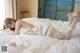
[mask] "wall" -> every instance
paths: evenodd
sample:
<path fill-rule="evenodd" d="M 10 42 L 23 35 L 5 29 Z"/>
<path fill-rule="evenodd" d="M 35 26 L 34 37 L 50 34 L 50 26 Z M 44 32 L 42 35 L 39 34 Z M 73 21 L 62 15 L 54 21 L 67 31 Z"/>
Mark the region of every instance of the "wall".
<path fill-rule="evenodd" d="M 31 17 L 37 17 L 38 15 L 38 0 L 17 0 L 17 12 L 18 18 L 22 16 L 18 16 L 21 15 L 20 12 L 21 11 L 29 11 L 29 12 L 28 16 Z M 27 15 L 27 14 L 26 13 L 26 15 Z"/>

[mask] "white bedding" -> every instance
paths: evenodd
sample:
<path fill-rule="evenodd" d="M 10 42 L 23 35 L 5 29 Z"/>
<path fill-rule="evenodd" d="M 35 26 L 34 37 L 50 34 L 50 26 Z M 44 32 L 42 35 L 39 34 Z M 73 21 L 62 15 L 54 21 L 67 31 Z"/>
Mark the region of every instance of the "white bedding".
<path fill-rule="evenodd" d="M 16 37 L 13 35 L 11 35 L 11 33 L 7 31 L 0 31 L 0 45 L 3 45 L 7 43 L 14 38 Z"/>
<path fill-rule="evenodd" d="M 46 28 L 47 25 L 52 24 L 53 25 L 56 30 L 63 32 L 65 32 L 68 26 L 68 22 L 67 21 L 63 21 L 59 20 L 59 21 L 47 19 L 45 19 L 39 18 L 41 19 L 35 18 L 27 18 L 23 19 L 23 20 L 32 24 L 35 25 L 40 23 L 44 29 L 45 28 Z M 80 38 L 80 29 L 79 31 L 80 27 L 80 22 L 78 22 L 73 33 L 73 37 L 75 37 Z M 44 24 L 45 24 L 45 25 L 44 26 Z M 54 25 L 55 25 L 56 26 L 54 26 Z"/>
<path fill-rule="evenodd" d="M 0 46 L 3 46 L 7 44 L 8 43 L 10 42 L 7 41 L 13 42 L 15 41 L 16 44 L 17 42 L 18 47 L 12 46 L 7 45 L 8 49 L 8 52 L 6 53 L 54 53 L 52 52 L 57 53 L 79 53 L 80 51 L 80 39 L 76 39 L 66 40 L 59 40 L 49 37 L 45 36 L 41 36 L 37 35 L 39 36 L 31 35 L 26 35 L 28 34 L 19 36 L 19 38 L 17 37 L 13 38 L 15 37 L 8 35 L 10 36 L 5 35 L 7 36 L 0 36 L 3 37 L 2 40 L 6 40 L 7 42 L 4 43 L 7 43 L 2 45 L 2 43 Z M 25 48 L 20 46 L 20 44 L 24 44 L 22 45 L 27 46 Z M 15 38 L 12 40 L 10 39 Z M 2 53 L 1 50 L 0 53 Z M 8 39 L 7 40 L 7 38 L 8 38 Z M 10 40 L 11 40 L 12 41 L 10 41 Z M 25 43 L 25 41 L 26 41 L 26 42 Z"/>
<path fill-rule="evenodd" d="M 59 40 L 49 37 L 45 36 L 41 36 L 29 35 L 22 35 L 18 37 L 17 37 L 10 41 L 11 44 L 13 42 L 15 42 L 17 45 L 17 47 L 13 46 L 9 46 L 8 44 L 9 44 L 9 42 L 8 42 L 7 46 L 8 48 L 8 49 L 7 53 L 79 53 L 80 51 L 80 39 L 76 39 L 66 40 Z M 25 48 L 21 46 L 22 43 L 25 47 Z M 0 53 L 4 53 L 2 52 L 0 51 Z M 8 37 L 9 38 L 11 39 L 12 38 Z M 4 46 L 3 44 L 2 46 Z M 7 40 L 7 39 L 6 38 L 6 40 Z M 5 43 L 5 45 L 6 45 L 6 44 Z"/>
<path fill-rule="evenodd" d="M 15 44 L 17 44 L 17 48 L 19 48 L 19 49 L 15 50 L 13 52 L 14 53 L 16 51 L 16 53 L 20 52 L 20 53 L 79 53 L 80 52 L 80 39 L 71 39 L 71 40 L 58 40 L 58 39 L 54 39 L 55 38 L 47 37 L 47 36 L 35 36 L 35 35 L 28 35 L 28 36 L 27 35 L 21 35 L 22 36 L 16 37 L 17 38 L 10 42 L 9 44 L 11 43 L 14 42 Z M 12 47 L 7 48 L 10 49 L 10 50 L 8 50 L 8 53 L 11 53 L 11 49 L 15 48 L 15 47 L 12 46 Z M 25 47 L 22 47 L 23 44 Z M 12 47 L 14 47 L 12 48 Z M 17 51 L 19 51 L 17 52 Z M 8 46 L 9 46 L 9 45 Z M 22 50 L 21 50 L 22 49 Z"/>
<path fill-rule="evenodd" d="M 58 40 L 54 38 L 43 36 L 28 35 L 26 34 L 28 36 L 24 36 L 24 33 L 23 36 L 19 36 L 19 38 L 16 37 L 7 32 L 5 33 L 6 32 L 2 33 L 1 31 L 0 36 L 0 47 L 2 45 L 6 45 L 8 46 L 8 53 L 80 53 L 80 39 L 76 38 L 77 39 L 65 40 Z M 28 18 L 30 19 L 25 19 L 25 21 L 30 22 L 30 23 L 36 25 L 34 24 L 38 24 L 41 20 L 42 24 L 43 22 L 47 24 L 49 23 L 53 24 L 57 24 L 55 25 L 55 29 L 56 27 L 58 31 L 59 30 L 63 32 L 65 32 L 63 31 L 67 29 L 64 29 L 68 27 L 67 26 L 68 22 L 65 22 L 53 20 L 46 19 L 45 21 L 45 19 L 41 19 L 33 18 L 34 19 L 30 18 L 32 19 Z M 79 31 L 80 27 L 79 28 L 80 24 L 80 23 L 78 23 L 75 29 L 75 31 L 73 37 L 78 37 L 76 36 L 80 37 L 80 29 Z M 7 45 L 7 44 L 7 43 L 12 42 L 14 41 L 12 40 L 15 40 L 15 42 L 18 46 L 19 47 L 14 47 Z M 25 43 L 23 44 L 26 48 L 21 47 L 21 43 Z M 47 26 L 42 25 L 45 27 Z M 1 50 L 0 53 L 2 53 Z M 14 37 L 15 39 L 13 39 Z M 26 42 L 25 40 L 26 38 Z"/>

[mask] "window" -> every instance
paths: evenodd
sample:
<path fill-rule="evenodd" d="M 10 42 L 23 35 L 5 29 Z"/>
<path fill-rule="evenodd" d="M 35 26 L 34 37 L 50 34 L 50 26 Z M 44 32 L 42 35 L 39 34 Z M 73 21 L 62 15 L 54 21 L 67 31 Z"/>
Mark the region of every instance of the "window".
<path fill-rule="evenodd" d="M 74 10 L 75 0 L 39 0 L 39 7 L 38 5 L 39 9 L 38 13 L 39 11 L 38 16 L 39 17 L 46 18 L 58 20 L 63 20 L 67 21 L 68 19 L 67 14 Z M 77 1 L 76 3 L 78 3 Z"/>

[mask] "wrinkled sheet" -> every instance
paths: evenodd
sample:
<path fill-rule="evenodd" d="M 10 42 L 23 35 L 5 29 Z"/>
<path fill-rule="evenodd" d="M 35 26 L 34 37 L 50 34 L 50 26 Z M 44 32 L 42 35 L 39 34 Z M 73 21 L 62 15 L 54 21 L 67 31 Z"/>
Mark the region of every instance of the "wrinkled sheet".
<path fill-rule="evenodd" d="M 71 40 L 58 40 L 58 39 L 54 39 L 55 38 L 47 37 L 47 36 L 34 36 L 34 35 L 28 35 L 28 36 L 27 35 L 23 35 L 23 36 L 22 35 L 21 36 L 17 37 L 10 42 L 10 43 L 8 43 L 9 44 L 12 43 L 12 42 L 15 43 L 17 46 L 15 47 L 7 45 L 8 46 L 8 53 L 11 53 L 12 52 L 12 53 L 15 53 L 15 52 L 18 53 L 19 52 L 19 53 L 79 53 L 80 52 L 80 39 L 71 39 Z M 11 51 L 11 49 L 14 49 L 14 50 Z M 14 48 L 17 48 L 17 49 L 14 49 Z M 21 46 L 23 45 L 24 47 Z M 12 51 L 13 51 L 13 52 Z"/>
<path fill-rule="evenodd" d="M 15 38 L 15 35 L 11 35 L 11 33 L 7 31 L 0 31 L 0 45 L 2 45 L 6 44 L 14 38 Z"/>

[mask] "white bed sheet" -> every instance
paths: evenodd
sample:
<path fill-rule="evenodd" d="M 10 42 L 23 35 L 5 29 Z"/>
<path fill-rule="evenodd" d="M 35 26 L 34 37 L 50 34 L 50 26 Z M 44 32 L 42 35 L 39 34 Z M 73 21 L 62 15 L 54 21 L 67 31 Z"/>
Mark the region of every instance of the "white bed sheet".
<path fill-rule="evenodd" d="M 79 53 L 80 51 L 80 39 L 76 39 L 66 40 L 59 40 L 49 37 L 45 36 L 41 36 L 29 35 L 21 35 L 18 40 L 17 36 L 16 38 L 14 38 L 15 37 L 8 35 L 10 36 L 5 35 L 7 36 L 1 36 L 0 39 L 2 37 L 3 40 L 7 40 L 8 41 L 6 42 L 5 43 L 0 45 L 0 47 L 6 45 L 7 45 L 8 49 L 7 53 Z M 17 38 L 18 41 L 17 42 L 19 46 L 19 43 L 21 44 L 22 43 L 25 45 L 25 44 L 28 46 L 25 48 L 18 46 L 18 47 L 9 46 L 6 44 L 10 42 L 14 42 L 13 41 L 9 41 L 13 38 L 15 39 Z M 25 41 L 27 42 L 25 43 L 20 41 Z M 0 49 L 0 53 L 4 53 L 1 51 Z M 8 38 L 9 39 L 7 39 L 7 38 Z M 26 39 L 27 40 L 25 40 L 25 39 Z"/>
<path fill-rule="evenodd" d="M 14 40 L 17 40 L 17 42 L 14 43 L 20 43 L 20 44 L 18 44 L 19 46 L 17 48 L 19 48 L 19 49 L 16 49 L 13 52 L 15 52 L 17 53 L 20 52 L 20 53 L 79 53 L 80 52 L 80 39 L 71 39 L 71 40 L 58 40 L 53 38 L 55 38 L 47 37 L 47 36 L 34 36 L 34 35 L 28 35 L 28 36 L 25 35 L 25 36 L 24 35 L 19 37 L 19 39 L 18 38 Z M 11 53 L 12 52 L 11 49 L 14 49 L 15 47 L 10 47 L 8 48 L 9 50 L 8 50 L 8 53 Z M 22 44 L 25 45 L 26 44 L 28 46 L 24 48 L 19 45 L 21 44 L 21 41 L 23 41 Z M 25 39 L 25 40 L 21 40 L 21 39 Z M 25 44 L 24 42 L 26 42 Z M 14 41 L 11 41 L 14 42 Z M 23 51 L 21 52 L 21 51 Z M 19 42 L 20 41 L 20 42 Z"/>
<path fill-rule="evenodd" d="M 13 39 L 14 37 L 15 39 L 15 35 L 11 35 L 6 33 L 0 33 L 0 45 L 3 45 L 7 43 Z"/>

